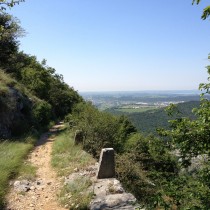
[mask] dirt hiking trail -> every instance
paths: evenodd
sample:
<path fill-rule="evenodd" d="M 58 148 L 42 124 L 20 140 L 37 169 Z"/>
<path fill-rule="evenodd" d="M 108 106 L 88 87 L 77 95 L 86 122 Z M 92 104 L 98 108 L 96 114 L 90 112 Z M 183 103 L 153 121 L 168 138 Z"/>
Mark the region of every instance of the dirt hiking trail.
<path fill-rule="evenodd" d="M 6 209 L 9 210 L 66 210 L 60 206 L 57 200 L 57 194 L 59 191 L 61 183 L 60 184 L 61 179 L 56 176 L 56 172 L 54 170 L 51 166 L 51 156 L 52 146 L 54 139 L 53 134 L 57 132 L 61 128 L 64 126 L 61 122 L 60 124 L 53 126 L 48 133 L 43 134 L 37 143 L 35 147 L 28 157 L 28 161 L 33 165 L 37 167 L 36 177 L 34 181 L 22 180 L 15 181 L 12 185 L 11 190 L 8 194 L 7 199 L 8 204 Z M 15 186 L 19 186 L 23 188 L 23 184 L 30 187 L 26 188 L 25 192 L 15 189 Z"/>

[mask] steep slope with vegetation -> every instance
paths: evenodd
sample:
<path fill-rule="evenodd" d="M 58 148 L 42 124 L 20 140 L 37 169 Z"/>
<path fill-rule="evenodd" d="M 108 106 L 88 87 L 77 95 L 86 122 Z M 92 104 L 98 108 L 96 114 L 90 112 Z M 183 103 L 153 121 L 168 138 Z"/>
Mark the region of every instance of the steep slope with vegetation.
<path fill-rule="evenodd" d="M 37 139 L 40 132 L 48 127 L 51 123 L 63 118 L 67 114 L 71 111 L 74 105 L 83 100 L 74 89 L 66 84 L 63 79 L 62 75 L 57 74 L 54 69 L 46 65 L 46 61 L 39 62 L 35 57 L 19 51 L 19 43 L 18 38 L 24 34 L 24 30 L 21 27 L 17 19 L 6 13 L 7 8 L 13 6 L 22 1 L 10 1 L 0 0 L 0 169 L 0 209 L 3 208 L 5 201 L 4 197 L 7 191 L 9 180 L 19 173 L 24 163 L 24 159 L 32 148 Z"/>
<path fill-rule="evenodd" d="M 193 111 L 196 117 L 192 118 L 179 116 L 170 122 L 172 130 L 160 130 L 160 133 L 164 138 L 158 138 L 151 135 L 145 136 L 137 132 L 135 128 L 132 124 L 125 116 L 117 117 L 104 112 L 100 112 L 89 103 L 84 103 L 77 104 L 73 110 L 72 114 L 67 116 L 66 119 L 73 131 L 79 130 L 83 134 L 82 142 L 83 148 L 97 158 L 98 158 L 100 150 L 104 147 L 112 147 L 117 151 L 116 160 L 116 170 L 118 179 L 123 183 L 125 188 L 131 192 L 137 197 L 140 204 L 149 209 L 209 209 L 209 193 L 210 195 L 209 174 L 209 127 L 209 99 L 201 98 L 200 105 Z M 200 86 L 209 93 L 209 84 L 204 84 Z M 172 114 L 173 106 L 168 108 L 169 114 Z M 168 137 L 167 142 L 165 136 Z M 177 109 L 175 113 L 178 114 Z"/>
<path fill-rule="evenodd" d="M 146 134 L 152 133 L 153 134 L 157 134 L 156 131 L 159 128 L 169 128 L 169 124 L 168 121 L 177 117 L 190 117 L 191 119 L 195 119 L 195 116 L 192 111 L 193 108 L 199 107 L 200 102 L 198 101 L 191 101 L 189 102 L 181 103 L 177 105 L 177 110 L 179 110 L 180 111 L 173 116 L 173 117 L 168 115 L 164 108 L 161 108 L 153 110 L 148 110 L 150 111 L 132 113 L 117 111 L 113 108 L 112 108 L 105 110 L 106 112 L 111 113 L 115 115 L 122 115 L 122 114 L 128 117 L 128 118 L 134 125 L 138 130 L 140 132 L 142 132 Z"/>
<path fill-rule="evenodd" d="M 117 117 L 104 112 L 100 112 L 89 103 L 79 103 L 74 109 L 71 115 L 65 118 L 70 124 L 73 131 L 78 130 L 83 134 L 83 140 L 82 142 L 83 148 L 97 158 L 102 148 L 107 147 L 113 147 L 117 153 L 116 157 L 117 167 L 117 176 L 120 181 L 122 181 L 126 189 L 134 193 L 141 203 L 145 205 L 151 205 L 157 198 L 157 193 L 166 181 L 174 178 L 178 172 L 178 167 L 175 159 L 169 152 L 166 145 L 163 141 L 152 136 L 145 137 L 137 132 L 135 127 L 132 124 L 125 116 Z"/>
<path fill-rule="evenodd" d="M 48 103 L 44 101 L 31 94 L 23 85 L 19 83 L 1 70 L 0 73 L 0 79 L 1 83 L 0 88 L 0 115 L 1 119 L 0 126 L 0 138 L 4 139 L 7 138 L 12 138 L 10 137 L 21 135 L 33 128 L 38 128 L 43 125 L 43 126 L 48 124 L 50 120 L 50 113 L 51 105 L 46 106 L 45 110 L 40 110 L 40 106 L 41 107 Z M 44 111 L 47 113 L 45 115 Z"/>
<path fill-rule="evenodd" d="M 1 31 L 0 38 L 0 69 L 1 67 L 0 76 L 1 83 L 0 90 L 0 111 L 2 119 L 0 126 L 1 131 L 0 134 L 0 138 L 9 137 L 14 134 L 20 134 L 32 128 L 38 128 L 47 126 L 49 122 L 64 117 L 67 113 L 71 112 L 72 107 L 79 102 L 83 100 L 74 89 L 68 86 L 63 80 L 62 75 L 57 74 L 54 69 L 46 65 L 46 60 L 43 60 L 41 63 L 37 61 L 36 57 L 18 51 L 18 37 L 24 33 L 17 20 L 10 15 L 5 13 L 1 13 L 0 16 Z"/>
<path fill-rule="evenodd" d="M 117 176 L 131 192 L 133 192 L 142 204 L 149 209 L 210 209 L 209 198 L 210 193 L 209 174 L 209 156 L 210 152 L 209 148 L 210 132 L 210 102 L 205 96 L 210 94 L 210 83 L 200 85 L 200 89 L 206 93 L 201 97 L 200 106 L 192 110 L 196 117 L 194 118 L 177 116 L 178 118 L 170 121 L 171 130 L 160 130 L 160 134 L 164 137 L 167 136 L 170 140 L 158 139 L 152 136 L 145 137 L 140 134 L 136 133 L 135 129 L 127 130 L 127 126 L 121 126 L 128 124 L 123 122 L 130 122 L 124 117 L 123 121 L 119 121 L 115 124 L 117 117 L 111 117 L 106 113 L 102 113 L 87 104 L 81 109 L 81 105 L 74 110 L 70 122 L 75 128 L 80 129 L 83 134 L 83 147 L 97 157 L 97 151 L 106 146 L 113 146 L 117 151 Z M 208 6 L 204 11 L 203 18 L 208 17 L 210 10 Z M 168 110 L 170 114 L 175 106 L 170 106 Z M 119 133 L 124 135 L 117 142 Z M 100 118 L 105 118 L 104 123 L 100 123 Z M 208 66 L 208 73 L 210 76 L 210 67 Z M 105 139 L 108 133 L 109 139 Z M 114 126 L 115 132 L 111 131 Z"/>
<path fill-rule="evenodd" d="M 199 108 L 193 110 L 197 118 L 191 119 L 188 117 L 179 117 L 171 122 L 171 130 L 160 130 L 163 137 L 167 136 L 169 140 L 154 137 L 153 135 L 145 136 L 137 132 L 136 128 L 132 124 L 125 116 L 119 117 L 113 116 L 107 113 L 100 112 L 92 105 L 83 101 L 81 97 L 71 88 L 65 84 L 61 75 L 56 74 L 54 69 L 47 66 L 44 59 L 40 64 L 35 57 L 18 51 L 18 43 L 17 38 L 23 31 L 19 26 L 16 20 L 9 15 L 4 13 L 0 13 L 0 67 L 5 73 L 1 73 L 0 100 L 0 114 L 1 118 L 7 118 L 6 123 L 1 122 L 2 131 L 1 138 L 5 137 L 5 132 L 9 135 L 16 134 L 13 129 L 24 123 L 31 126 L 26 129 L 43 127 L 49 124 L 50 120 L 55 120 L 63 117 L 67 114 L 66 121 L 68 122 L 72 132 L 79 130 L 82 135 L 82 147 L 98 159 L 101 148 L 106 147 L 114 147 L 117 153 L 116 156 L 117 176 L 128 190 L 135 194 L 141 204 L 150 209 L 210 209 L 209 199 L 210 191 L 209 163 L 210 147 L 210 104 L 209 100 L 202 96 Z M 8 141 L 0 144 L 0 146 L 4 149 L 0 151 L 1 166 L 6 172 L 0 188 L 0 208 L 3 203 L 4 189 L 7 185 L 8 180 L 16 173 L 21 161 L 31 147 L 21 143 L 7 146 Z M 20 155 L 17 153 L 18 160 L 14 152 L 5 160 L 5 150 L 11 146 L 20 148 Z M 200 88 L 209 96 L 210 84 L 206 84 L 201 84 Z M 192 160 L 200 160 L 196 167 L 190 168 Z M 209 7 L 204 10 L 204 20 L 210 13 Z M 7 165 L 9 159 L 18 161 L 14 164 Z M 10 121 L 14 119 L 17 121 L 15 125 Z M 207 67 L 209 75 L 210 75 L 210 67 Z M 177 151 L 178 155 L 172 155 Z M 9 116 L 4 116 L 6 112 Z M 201 1 L 192 1 L 198 3 Z M 20 132 L 21 135 L 25 130 Z M 6 74 L 10 74 L 9 78 Z"/>

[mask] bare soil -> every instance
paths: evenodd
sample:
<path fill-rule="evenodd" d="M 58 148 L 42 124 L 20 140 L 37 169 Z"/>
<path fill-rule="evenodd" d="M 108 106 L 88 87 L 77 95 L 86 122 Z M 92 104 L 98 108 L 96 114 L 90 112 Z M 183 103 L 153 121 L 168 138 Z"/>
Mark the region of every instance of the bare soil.
<path fill-rule="evenodd" d="M 60 206 L 57 200 L 57 194 L 59 191 L 61 184 L 61 178 L 58 178 L 55 171 L 51 166 L 51 158 L 52 144 L 54 140 L 53 135 L 57 130 L 64 125 L 60 124 L 53 127 L 49 132 L 42 135 L 34 149 L 29 155 L 28 160 L 31 164 L 37 167 L 36 178 L 35 182 L 38 183 L 34 186 L 31 186 L 30 190 L 26 192 L 18 192 L 12 185 L 7 197 L 7 203 L 8 201 L 7 209 L 10 210 L 64 210 L 66 209 Z"/>

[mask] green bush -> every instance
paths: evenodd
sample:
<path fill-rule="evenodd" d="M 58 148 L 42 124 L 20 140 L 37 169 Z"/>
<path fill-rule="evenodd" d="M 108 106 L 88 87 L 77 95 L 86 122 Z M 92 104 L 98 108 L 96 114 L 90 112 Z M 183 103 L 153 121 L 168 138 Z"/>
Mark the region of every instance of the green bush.
<path fill-rule="evenodd" d="M 132 124 L 124 117 L 115 117 L 110 114 L 98 111 L 91 103 L 79 103 L 73 110 L 72 117 L 71 121 L 76 125 L 76 129 L 81 130 L 84 134 L 84 149 L 91 153 L 94 156 L 98 158 L 100 153 L 101 149 L 105 147 L 112 147 L 119 153 L 123 152 L 125 143 L 129 137 L 130 134 L 136 132 L 136 130 Z"/>
<path fill-rule="evenodd" d="M 52 109 L 50 104 L 44 101 L 40 101 L 34 105 L 32 112 L 35 123 L 38 127 L 47 125 L 49 124 L 52 117 Z"/>
<path fill-rule="evenodd" d="M 147 173 L 143 168 L 141 164 L 141 163 L 136 162 L 135 159 L 134 155 L 130 153 L 125 153 L 116 157 L 116 169 L 117 177 L 123 184 L 126 190 L 133 193 L 136 197 L 141 203 L 141 204 L 145 204 L 149 203 L 150 198 L 156 193 L 156 188 L 152 183 L 147 175 Z"/>
<path fill-rule="evenodd" d="M 178 168 L 176 159 L 169 153 L 166 146 L 163 141 L 159 139 L 152 136 L 146 137 L 138 133 L 137 133 L 130 136 L 125 145 L 125 151 L 123 154 L 117 155 L 117 159 L 116 163 L 117 167 L 117 175 L 119 179 L 123 184 L 127 190 L 133 193 L 139 201 L 142 204 L 152 209 L 155 205 L 157 199 L 162 198 L 159 192 L 160 188 L 165 190 L 164 186 L 167 184 L 177 176 L 178 176 Z"/>

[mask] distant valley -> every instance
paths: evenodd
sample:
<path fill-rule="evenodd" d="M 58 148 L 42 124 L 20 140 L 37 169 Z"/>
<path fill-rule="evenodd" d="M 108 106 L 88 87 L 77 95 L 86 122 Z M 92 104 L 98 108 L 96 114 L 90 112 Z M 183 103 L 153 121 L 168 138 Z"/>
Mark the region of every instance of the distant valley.
<path fill-rule="evenodd" d="M 200 92 L 196 90 L 189 91 L 129 91 L 97 92 L 82 92 L 80 93 L 86 101 L 90 101 L 100 110 L 104 110 L 108 108 L 114 108 L 124 112 L 140 112 L 149 110 L 168 106 L 171 103 L 177 104 L 178 103 L 182 103 L 190 101 L 199 101 L 200 97 L 199 98 Z"/>
<path fill-rule="evenodd" d="M 126 115 L 139 131 L 147 134 L 151 133 L 156 134 L 156 129 L 161 127 L 164 128 L 169 128 L 168 120 L 173 119 L 167 115 L 165 109 L 170 103 L 178 104 L 178 108 L 180 112 L 179 116 L 174 116 L 173 118 L 178 117 L 186 117 L 195 118 L 194 114 L 192 113 L 192 109 L 199 106 L 200 92 L 195 90 L 196 91 L 140 91 L 130 92 L 132 91 L 124 92 L 97 92 L 81 93 L 85 100 L 90 101 L 100 110 L 111 113 L 115 115 Z"/>

